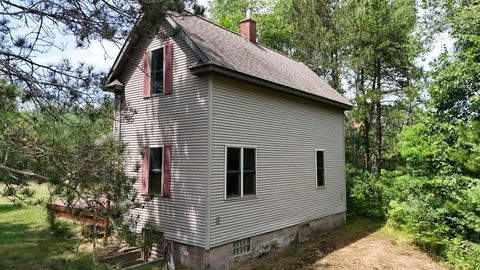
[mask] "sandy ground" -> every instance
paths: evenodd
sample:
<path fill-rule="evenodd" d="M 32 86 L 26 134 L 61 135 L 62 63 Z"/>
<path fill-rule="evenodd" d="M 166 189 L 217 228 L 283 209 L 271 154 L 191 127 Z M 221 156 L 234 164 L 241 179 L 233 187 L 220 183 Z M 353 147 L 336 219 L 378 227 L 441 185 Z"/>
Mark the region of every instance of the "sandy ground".
<path fill-rule="evenodd" d="M 448 269 L 437 262 L 422 252 L 416 247 L 408 243 L 399 243 L 390 235 L 385 235 L 381 232 L 375 232 L 325 256 L 313 264 L 313 269 L 355 269 L 359 270 L 368 269 L 388 269 L 411 270 L 418 269 L 439 270 Z"/>
<path fill-rule="evenodd" d="M 310 269 L 347 269 L 355 270 L 378 269 L 411 270 L 434 269 L 445 270 L 449 268 L 431 258 L 416 247 L 412 242 L 412 238 L 407 234 L 393 229 L 379 222 L 361 218 L 350 220 L 344 227 L 325 233 L 316 233 L 311 236 L 310 240 L 302 244 L 295 244 L 282 251 L 262 257 L 238 268 L 244 270 L 250 269 L 259 270 L 273 269 L 277 270 Z"/>

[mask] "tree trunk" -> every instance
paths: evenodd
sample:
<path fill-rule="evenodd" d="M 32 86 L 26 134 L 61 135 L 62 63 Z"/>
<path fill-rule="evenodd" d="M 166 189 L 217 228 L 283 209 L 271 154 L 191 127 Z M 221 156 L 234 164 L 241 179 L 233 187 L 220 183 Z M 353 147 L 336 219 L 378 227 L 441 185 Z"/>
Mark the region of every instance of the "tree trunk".
<path fill-rule="evenodd" d="M 371 172 L 371 160 L 370 139 L 371 121 L 367 114 L 362 120 L 363 120 L 363 125 L 364 129 L 363 140 L 365 151 L 364 164 L 363 166 L 365 171 Z M 360 76 L 359 89 L 362 95 L 366 96 L 365 85 L 365 80 L 364 69 L 360 69 Z M 369 108 L 369 104 L 365 99 L 364 105 L 366 109 Z"/>
<path fill-rule="evenodd" d="M 376 118 L 376 138 L 375 143 L 376 155 L 376 178 L 379 179 L 381 175 L 382 161 L 382 109 L 381 102 L 382 98 L 381 81 L 381 65 L 380 61 L 377 62 L 376 73 L 377 73 L 376 78 L 377 93 L 375 94 L 376 100 L 375 98 Z"/>
<path fill-rule="evenodd" d="M 333 55 L 334 62 L 334 66 L 333 66 L 331 71 L 332 81 L 332 87 L 336 90 L 341 93 L 342 92 L 340 89 L 340 77 L 339 64 L 338 51 L 334 51 L 332 57 Z"/>

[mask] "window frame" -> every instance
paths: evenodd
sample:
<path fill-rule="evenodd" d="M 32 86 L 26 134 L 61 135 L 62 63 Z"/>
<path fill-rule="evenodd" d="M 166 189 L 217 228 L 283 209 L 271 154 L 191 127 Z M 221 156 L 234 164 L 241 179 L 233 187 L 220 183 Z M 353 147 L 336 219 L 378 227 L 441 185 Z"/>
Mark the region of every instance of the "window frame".
<path fill-rule="evenodd" d="M 162 197 L 163 193 L 164 171 L 163 173 L 164 159 L 164 146 L 162 145 L 158 146 L 154 145 L 152 146 L 148 146 L 148 187 L 149 185 L 148 191 L 148 195 L 151 196 L 157 196 Z M 151 153 L 153 148 L 158 148 L 162 149 L 160 154 L 162 159 L 160 172 L 161 170 L 160 188 L 160 192 L 156 193 L 151 192 L 151 186 L 152 188 L 151 181 L 152 179 L 150 174 L 152 170 L 151 161 Z"/>
<path fill-rule="evenodd" d="M 315 153 L 314 157 L 315 161 L 315 185 L 317 189 L 325 189 L 327 181 L 326 182 L 325 165 L 325 161 L 326 153 L 325 149 L 315 149 Z M 323 176 L 324 182 L 323 186 L 319 186 L 318 183 L 318 166 L 317 153 L 319 152 L 323 152 Z"/>
<path fill-rule="evenodd" d="M 241 145 L 229 144 L 224 146 L 224 200 L 234 200 L 252 198 L 256 198 L 257 194 L 258 172 L 258 152 L 257 146 L 251 145 Z M 227 196 L 227 172 L 228 170 L 227 165 L 228 157 L 227 152 L 228 154 L 228 148 L 240 148 L 240 196 L 230 197 Z M 254 194 L 249 194 L 245 195 L 244 192 L 244 149 L 255 149 L 255 183 Z"/>
<path fill-rule="evenodd" d="M 165 95 L 165 45 L 162 46 L 151 50 L 150 65 L 150 96 L 158 96 Z M 158 92 L 154 92 L 154 86 L 153 88 L 154 82 L 154 78 L 153 74 L 154 72 L 153 70 L 154 52 L 159 50 L 162 50 L 162 91 L 157 93 Z"/>

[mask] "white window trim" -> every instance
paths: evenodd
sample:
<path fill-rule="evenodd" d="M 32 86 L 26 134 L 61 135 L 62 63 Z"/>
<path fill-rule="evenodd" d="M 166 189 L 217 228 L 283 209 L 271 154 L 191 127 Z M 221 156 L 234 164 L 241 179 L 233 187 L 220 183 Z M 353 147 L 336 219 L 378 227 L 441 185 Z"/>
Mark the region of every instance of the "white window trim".
<path fill-rule="evenodd" d="M 325 149 L 315 149 L 314 155 L 315 167 L 314 166 L 315 174 L 315 187 L 318 189 L 325 189 L 327 185 L 327 181 L 325 171 L 325 161 L 326 153 Z M 317 152 L 321 152 L 319 151 L 323 152 L 323 156 L 324 162 L 323 166 L 324 174 L 324 185 L 322 186 L 318 186 L 318 176 Z"/>
<path fill-rule="evenodd" d="M 225 145 L 224 152 L 224 200 L 232 200 L 248 198 L 257 197 L 257 186 L 258 181 L 257 177 L 258 171 L 258 165 L 257 161 L 258 159 L 258 155 L 257 146 L 251 145 L 240 145 L 231 144 Z M 240 155 L 240 177 L 241 175 L 240 182 L 240 196 L 236 197 L 227 197 L 227 148 L 241 148 Z M 244 148 L 251 149 L 255 149 L 255 191 L 254 189 L 255 194 L 251 195 L 244 195 L 243 190 L 243 158 Z"/>
<path fill-rule="evenodd" d="M 148 180 L 149 190 L 150 188 L 150 173 L 151 169 L 150 158 L 150 153 L 152 148 L 161 148 L 161 155 L 162 159 L 161 170 L 162 174 L 161 176 L 160 191 L 159 193 L 151 194 L 153 196 L 158 196 L 162 197 L 163 195 L 163 190 L 164 174 L 163 170 L 164 158 L 164 145 L 149 145 L 148 148 L 148 172 Z"/>

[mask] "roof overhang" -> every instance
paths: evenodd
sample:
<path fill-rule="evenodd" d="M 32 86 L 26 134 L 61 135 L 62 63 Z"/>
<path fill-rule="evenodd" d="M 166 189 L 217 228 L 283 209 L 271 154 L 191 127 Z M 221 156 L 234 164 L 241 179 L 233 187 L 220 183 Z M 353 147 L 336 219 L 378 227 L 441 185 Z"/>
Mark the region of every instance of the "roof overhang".
<path fill-rule="evenodd" d="M 199 76 L 213 73 L 231 78 L 237 79 L 242 81 L 256 85 L 282 91 L 282 92 L 318 101 L 327 104 L 340 108 L 344 110 L 351 110 L 354 106 L 339 102 L 306 92 L 302 91 L 282 85 L 278 84 L 252 76 L 245 74 L 219 66 L 212 64 L 205 64 L 203 65 L 196 65 L 191 67 L 190 69 L 193 74 Z"/>

